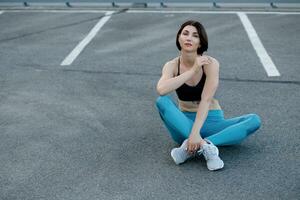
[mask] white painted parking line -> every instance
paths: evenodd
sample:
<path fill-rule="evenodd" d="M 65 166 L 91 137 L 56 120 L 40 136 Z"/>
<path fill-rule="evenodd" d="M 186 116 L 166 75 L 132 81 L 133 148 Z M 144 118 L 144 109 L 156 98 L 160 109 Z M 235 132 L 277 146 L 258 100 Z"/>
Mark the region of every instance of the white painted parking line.
<path fill-rule="evenodd" d="M 104 17 L 102 17 L 99 21 L 93 28 L 85 38 L 77 45 L 69 55 L 65 58 L 61 64 L 63 66 L 67 65 L 71 65 L 73 62 L 81 52 L 89 43 L 96 35 L 98 32 L 109 19 L 114 12 L 113 11 L 110 11 L 106 12 Z"/>
<path fill-rule="evenodd" d="M 242 12 L 238 12 L 237 14 L 239 17 L 243 25 L 252 44 L 259 58 L 269 77 L 280 76 L 280 74 L 272 60 L 265 49 L 254 28 L 251 23 L 246 14 Z"/>

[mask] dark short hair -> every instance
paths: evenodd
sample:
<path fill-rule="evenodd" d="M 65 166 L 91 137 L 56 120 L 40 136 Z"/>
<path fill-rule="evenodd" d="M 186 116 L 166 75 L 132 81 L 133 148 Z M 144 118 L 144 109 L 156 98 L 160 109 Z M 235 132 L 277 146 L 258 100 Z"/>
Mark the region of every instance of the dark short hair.
<path fill-rule="evenodd" d="M 184 22 L 181 26 L 177 34 L 176 41 L 176 45 L 180 52 L 181 48 L 179 41 L 178 42 L 179 36 L 184 28 L 186 26 L 190 25 L 195 27 L 198 33 L 200 40 L 200 48 L 197 49 L 197 54 L 202 56 L 203 52 L 207 51 L 208 47 L 208 39 L 207 34 L 204 27 L 203 26 L 200 22 L 192 20 L 191 20 Z"/>

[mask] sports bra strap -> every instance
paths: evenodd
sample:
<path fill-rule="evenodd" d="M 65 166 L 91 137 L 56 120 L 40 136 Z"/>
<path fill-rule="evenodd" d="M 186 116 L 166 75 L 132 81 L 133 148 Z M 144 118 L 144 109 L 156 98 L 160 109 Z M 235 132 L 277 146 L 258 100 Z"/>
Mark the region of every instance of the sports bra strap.
<path fill-rule="evenodd" d="M 180 57 L 178 57 L 178 71 L 177 76 L 181 75 L 180 74 Z"/>

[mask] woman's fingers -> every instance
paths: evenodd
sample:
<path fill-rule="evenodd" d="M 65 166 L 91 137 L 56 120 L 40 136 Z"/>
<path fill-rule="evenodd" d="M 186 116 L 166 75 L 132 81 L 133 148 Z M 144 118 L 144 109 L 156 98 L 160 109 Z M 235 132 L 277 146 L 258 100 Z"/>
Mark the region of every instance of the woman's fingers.
<path fill-rule="evenodd" d="M 213 61 L 207 56 L 199 56 L 201 57 L 197 58 L 198 64 L 198 66 L 201 66 L 205 64 L 209 64 Z"/>
<path fill-rule="evenodd" d="M 207 56 L 200 56 L 196 58 L 196 61 L 193 67 L 193 68 L 196 73 L 200 71 L 201 70 L 203 65 L 207 65 L 211 63 L 213 61 Z"/>
<path fill-rule="evenodd" d="M 193 146 L 194 145 L 190 144 L 188 145 L 188 149 L 187 149 L 190 154 L 194 153 L 193 152 Z"/>
<path fill-rule="evenodd" d="M 204 60 L 205 64 L 210 64 L 212 62 L 210 58 L 206 56 L 206 59 Z"/>
<path fill-rule="evenodd" d="M 200 144 L 196 143 L 198 144 L 190 144 L 188 145 L 188 149 L 187 149 L 190 154 L 192 154 L 196 152 L 196 151 L 200 149 Z"/>
<path fill-rule="evenodd" d="M 212 63 L 211 59 L 209 57 L 207 61 L 208 64 Z"/>

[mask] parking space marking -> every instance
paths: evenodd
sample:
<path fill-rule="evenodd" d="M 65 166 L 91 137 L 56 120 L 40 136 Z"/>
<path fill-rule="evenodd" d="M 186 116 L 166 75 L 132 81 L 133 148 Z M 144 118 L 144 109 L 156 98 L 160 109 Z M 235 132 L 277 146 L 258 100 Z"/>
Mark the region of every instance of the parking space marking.
<path fill-rule="evenodd" d="M 241 12 L 236 13 L 239 17 L 245 29 L 253 47 L 255 50 L 261 62 L 269 77 L 280 76 L 280 74 L 272 60 L 265 49 L 253 26 L 251 22 L 245 13 Z"/>
<path fill-rule="evenodd" d="M 265 11 L 246 11 L 242 12 L 238 11 L 202 11 L 180 10 L 137 10 L 131 9 L 124 12 L 129 13 L 138 13 L 143 14 L 147 13 L 176 14 L 233 14 L 238 15 L 244 27 L 252 45 L 256 52 L 266 72 L 269 77 L 280 76 L 280 74 L 272 60 L 268 54 L 257 34 L 255 30 L 247 16 L 249 14 L 263 14 L 290 15 L 299 15 L 300 12 L 278 11 L 279 12 Z M 86 10 L 7 10 L 4 12 L 42 12 L 57 13 L 55 12 L 64 13 L 105 13 L 105 15 L 83 40 L 76 46 L 73 50 L 63 61 L 60 65 L 71 65 L 81 52 L 95 36 L 101 28 L 109 19 L 114 12 L 115 11 L 103 10 L 98 10 L 88 9 Z M 4 11 L 0 11 L 1 15 Z"/>
<path fill-rule="evenodd" d="M 71 65 L 81 52 L 89 43 L 96 35 L 98 32 L 109 19 L 114 12 L 113 11 L 110 11 L 106 12 L 104 17 L 102 17 L 99 21 L 93 28 L 85 38 L 75 47 L 69 55 L 65 58 L 61 64 L 62 66 Z"/>

